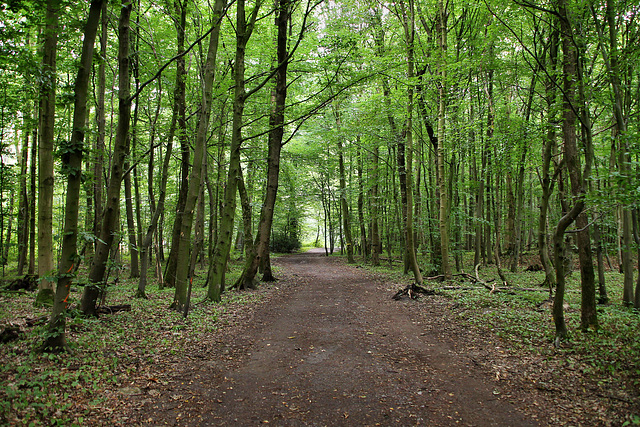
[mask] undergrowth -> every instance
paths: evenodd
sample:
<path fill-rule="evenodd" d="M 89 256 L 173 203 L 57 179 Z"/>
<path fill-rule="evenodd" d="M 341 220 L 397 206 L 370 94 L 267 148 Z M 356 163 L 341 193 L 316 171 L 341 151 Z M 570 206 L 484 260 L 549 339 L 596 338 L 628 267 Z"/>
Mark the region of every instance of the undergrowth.
<path fill-rule="evenodd" d="M 19 326 L 22 333 L 18 340 L 0 344 L 0 385 L 0 425 L 52 425 L 77 426 L 86 425 L 89 420 L 96 425 L 112 425 L 115 418 L 109 402 L 135 392 L 130 390 L 133 379 L 147 376 L 152 381 L 157 381 L 150 372 L 149 367 L 162 362 L 173 361 L 177 363 L 186 356 L 185 350 L 190 342 L 196 342 L 205 334 L 214 332 L 233 318 L 234 312 L 259 299 L 262 294 L 249 292 L 225 292 L 221 304 L 205 302 L 206 289 L 201 286 L 207 271 L 202 271 L 199 281 L 194 281 L 191 310 L 186 320 L 182 314 L 169 309 L 174 293 L 173 289 L 160 290 L 156 285 L 147 288 L 148 299 L 133 298 L 137 283 L 135 279 L 125 281 L 108 289 L 107 305 L 131 304 L 132 310 L 93 318 L 85 318 L 75 309 L 69 310 L 67 321 L 67 337 L 72 354 L 41 354 L 34 350 L 42 343 L 49 310 L 33 306 L 34 294 L 0 294 L 0 330 L 9 325 Z M 228 285 L 239 276 L 239 263 L 226 275 Z M 72 291 L 70 303 L 76 306 L 81 296 L 81 287 Z M 26 325 L 26 319 L 40 318 L 40 324 L 31 328 Z"/>

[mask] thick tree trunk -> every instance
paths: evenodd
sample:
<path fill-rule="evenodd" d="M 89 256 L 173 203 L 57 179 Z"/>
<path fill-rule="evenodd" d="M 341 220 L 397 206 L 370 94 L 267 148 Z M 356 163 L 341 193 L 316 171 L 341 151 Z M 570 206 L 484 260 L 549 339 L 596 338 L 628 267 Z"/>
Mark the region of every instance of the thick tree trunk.
<path fill-rule="evenodd" d="M 119 105 L 118 124 L 116 133 L 109 185 L 107 191 L 107 198 L 104 213 L 101 233 L 90 269 L 89 276 L 89 284 L 85 286 L 81 302 L 81 311 L 86 315 L 95 315 L 97 301 L 105 285 L 104 280 L 108 261 L 114 240 L 114 233 L 118 227 L 121 186 L 124 172 L 124 166 L 129 153 L 129 132 L 131 112 L 130 87 L 130 39 L 130 17 L 132 5 L 130 0 L 123 0 L 122 4 L 118 27 L 119 33 L 119 50 L 118 54 L 119 72 Z"/>
<path fill-rule="evenodd" d="M 58 279 L 52 314 L 42 349 L 46 351 L 59 352 L 68 350 L 65 331 L 66 325 L 65 311 L 67 307 L 70 286 L 73 275 L 74 264 L 80 261 L 77 252 L 77 229 L 80 194 L 82 183 L 82 175 L 81 170 L 87 109 L 89 79 L 96 35 L 104 0 L 95 0 L 91 2 L 85 30 L 80 65 L 74 87 L 75 96 L 72 138 L 62 159 L 67 173 L 67 186 L 65 210 L 64 230 L 61 255 L 58 268 Z"/>
<path fill-rule="evenodd" d="M 593 287 L 593 266 L 590 255 L 590 241 L 585 216 L 580 217 L 584 206 L 584 196 L 585 188 L 580 163 L 576 134 L 575 89 L 575 81 L 578 74 L 578 63 L 577 50 L 572 37 L 573 30 L 566 4 L 566 0 L 560 0 L 559 5 L 563 53 L 563 88 L 564 92 L 563 103 L 563 121 L 562 126 L 564 145 L 564 161 L 570 180 L 574 206 L 559 222 L 554 235 L 554 248 L 555 252 L 557 288 L 554 303 L 554 318 L 556 322 L 556 338 L 561 340 L 567 333 L 562 312 L 565 280 L 564 275 L 564 234 L 568 226 L 575 221 L 580 229 L 578 233 L 578 243 L 581 266 L 581 274 L 583 294 L 589 286 Z M 586 303 L 583 295 L 583 308 L 581 323 L 583 330 L 592 327 L 597 327 L 597 319 L 595 309 L 595 292 L 593 292 L 593 300 Z M 588 293 L 587 298 L 591 298 L 591 293 Z M 594 309 L 589 309 L 592 304 Z"/>

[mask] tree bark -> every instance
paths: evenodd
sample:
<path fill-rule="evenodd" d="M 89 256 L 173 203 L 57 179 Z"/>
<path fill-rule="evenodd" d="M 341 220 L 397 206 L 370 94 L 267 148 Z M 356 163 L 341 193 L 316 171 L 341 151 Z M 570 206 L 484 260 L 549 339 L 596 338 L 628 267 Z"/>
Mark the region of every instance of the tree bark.
<path fill-rule="evenodd" d="M 106 82 L 106 62 L 108 35 L 107 1 L 103 1 L 101 15 L 100 53 L 99 54 L 100 59 L 98 71 L 97 103 L 96 108 L 97 133 L 95 143 L 95 152 L 93 162 L 94 184 L 94 204 L 93 233 L 96 237 L 100 235 L 104 200 L 104 181 L 103 177 L 104 171 L 104 164 L 106 129 L 106 113 L 105 104 Z M 96 239 L 91 252 L 94 253 L 98 243 Z"/>
<path fill-rule="evenodd" d="M 577 71 L 578 63 L 577 50 L 572 35 L 573 29 L 570 15 L 567 8 L 566 0 L 560 0 L 558 4 L 559 8 L 563 53 L 563 119 L 562 128 L 564 144 L 564 161 L 570 180 L 574 205 L 560 220 L 554 234 L 554 249 L 556 268 L 556 293 L 554 301 L 553 311 L 556 328 L 556 337 L 557 341 L 565 337 L 567 332 L 563 311 L 563 302 L 565 287 L 565 259 L 564 234 L 569 225 L 578 220 L 584 207 L 584 183 L 577 146 L 576 129 L 577 115 L 575 111 L 575 82 L 578 75 Z M 585 242 L 584 229 L 578 232 L 578 243 L 581 256 L 581 276 L 583 283 L 583 293 L 585 286 L 584 280 L 589 280 L 584 271 L 587 266 L 583 267 L 584 245 L 590 246 L 590 242 Z M 586 329 L 591 326 L 597 326 L 597 319 L 594 312 L 583 312 L 582 327 Z M 593 273 L 593 265 L 591 264 L 591 270 Z"/>
<path fill-rule="evenodd" d="M 27 187 L 29 144 L 30 129 L 29 124 L 31 117 L 30 105 L 28 102 L 24 113 L 23 120 L 23 144 L 19 156 L 18 163 L 20 166 L 19 185 L 18 220 L 18 250 L 17 275 L 22 276 L 27 263 L 27 258 L 29 246 L 29 197 Z"/>
<path fill-rule="evenodd" d="M 119 42 L 118 60 L 119 66 L 119 107 L 118 122 L 106 202 L 103 218 L 101 232 L 89 273 L 89 284 L 85 286 L 81 302 L 81 311 L 86 315 L 95 315 L 97 301 L 105 286 L 104 280 L 108 261 L 114 240 L 114 234 L 118 227 L 121 186 L 126 160 L 129 154 L 129 132 L 131 113 L 130 84 L 130 18 L 132 7 L 131 0 L 123 0 L 118 24 Z"/>
<path fill-rule="evenodd" d="M 549 61 L 548 61 L 550 73 L 545 85 L 546 99 L 548 114 L 546 123 L 547 129 L 545 137 L 543 141 L 543 151 L 541 177 L 542 194 L 540 204 L 538 231 L 538 249 L 541 263 L 545 273 L 545 278 L 541 286 L 548 286 L 551 295 L 552 290 L 555 286 L 555 278 L 553 266 L 549 254 L 547 226 L 550 199 L 552 194 L 555 180 L 550 171 L 553 157 L 553 153 L 557 151 L 556 144 L 556 136 L 557 120 L 553 112 L 554 110 L 556 94 L 556 88 L 555 73 L 557 69 L 557 64 L 559 41 L 559 31 L 553 30 L 549 42 L 548 55 Z"/>
<path fill-rule="evenodd" d="M 46 336 L 41 349 L 48 351 L 55 352 L 68 351 L 66 340 L 66 322 L 65 311 L 68 305 L 68 299 L 71 281 L 74 276 L 73 271 L 74 265 L 80 261 L 77 252 L 77 230 L 80 194 L 82 183 L 82 175 L 81 171 L 86 120 L 89 79 L 96 35 L 104 0 L 93 0 L 90 5 L 89 13 L 85 27 L 80 64 L 74 87 L 74 109 L 72 138 L 62 159 L 67 178 L 67 186 L 65 210 L 64 230 L 61 255 L 58 268 L 58 278 L 53 309 Z"/>
<path fill-rule="evenodd" d="M 438 8 L 437 35 L 440 59 L 438 65 L 439 71 L 438 94 L 438 150 L 437 155 L 438 159 L 440 199 L 440 208 L 439 223 L 441 247 L 442 271 L 446 280 L 449 280 L 452 276 L 451 268 L 449 258 L 449 212 L 444 163 L 445 161 L 445 131 L 446 121 L 447 63 L 447 16 L 444 4 L 442 0 L 438 0 Z"/>
<path fill-rule="evenodd" d="M 194 212 L 199 194 L 201 190 L 203 163 L 206 152 L 206 142 L 213 99 L 213 85 L 216 75 L 216 65 L 220 30 L 224 8 L 226 4 L 226 0 L 216 0 L 214 5 L 213 22 L 214 28 L 211 33 L 204 73 L 203 89 L 194 146 L 193 167 L 189 175 L 187 196 L 184 209 L 181 215 L 178 254 L 178 261 L 176 270 L 175 293 L 172 308 L 182 312 L 186 308 L 190 264 L 191 238 Z"/>
<path fill-rule="evenodd" d="M 343 234 L 345 242 L 348 263 L 355 263 L 353 247 L 353 241 L 351 231 L 351 222 L 349 206 L 347 198 L 346 177 L 344 161 L 344 149 L 341 138 L 339 135 L 337 144 L 338 152 L 339 173 L 340 205 L 342 216 L 342 220 Z M 338 110 L 338 106 L 335 106 L 336 124 L 339 129 L 341 126 L 340 112 Z"/>
<path fill-rule="evenodd" d="M 44 35 L 44 47 L 42 65 L 42 82 L 40 92 L 40 107 L 39 140 L 38 153 L 39 157 L 38 166 L 39 187 L 38 192 L 38 275 L 40 279 L 38 286 L 38 293 L 35 303 L 48 305 L 53 302 L 54 279 L 50 276 L 54 275 L 53 242 L 53 202 L 54 180 L 54 160 L 53 156 L 54 146 L 56 90 L 57 81 L 56 66 L 58 23 L 58 16 L 61 5 L 60 0 L 47 0 Z"/>
<path fill-rule="evenodd" d="M 187 132 L 186 101 L 186 77 L 184 77 L 179 83 L 177 75 L 186 76 L 186 61 L 183 55 L 176 62 L 176 85 L 174 103 L 174 108 L 177 108 L 178 138 L 180 144 L 181 156 L 181 163 L 180 182 L 178 198 L 176 209 L 176 215 L 172 229 L 171 245 L 166 265 L 163 287 L 175 287 L 176 278 L 177 260 L 179 250 L 181 222 L 182 218 L 181 214 L 184 210 L 187 196 L 190 161 L 190 150 Z M 180 16 L 179 23 L 176 23 L 177 41 L 179 51 L 184 50 L 184 46 L 186 35 L 186 28 L 187 6 L 189 0 L 179 0 L 174 3 L 177 11 Z"/>
<path fill-rule="evenodd" d="M 358 194 L 357 206 L 358 212 L 358 221 L 360 229 L 360 245 L 364 261 L 367 262 L 369 255 L 369 250 L 366 227 L 366 223 L 364 217 L 364 182 L 363 175 L 364 163 L 361 149 L 360 138 L 358 134 L 357 155 Z"/>

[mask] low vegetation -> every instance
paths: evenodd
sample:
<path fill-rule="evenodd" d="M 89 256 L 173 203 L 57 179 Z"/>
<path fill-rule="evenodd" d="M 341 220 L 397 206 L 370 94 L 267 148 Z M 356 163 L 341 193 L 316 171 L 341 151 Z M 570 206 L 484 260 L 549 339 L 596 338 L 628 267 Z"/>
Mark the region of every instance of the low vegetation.
<path fill-rule="evenodd" d="M 4 362 L 0 369 L 0 425 L 87 425 L 112 425 L 121 422 L 121 415 L 113 411 L 127 395 L 138 393 L 133 380 L 145 377 L 152 381 L 162 381 L 157 374 L 161 367 L 181 362 L 189 356 L 187 348 L 201 337 L 232 323 L 250 305 L 261 299 L 265 292 L 225 292 L 221 305 L 203 302 L 206 290 L 194 282 L 191 310 L 187 319 L 180 313 L 168 310 L 173 298 L 174 289 L 159 290 L 155 285 L 149 288 L 148 299 L 134 298 L 135 280 L 127 280 L 108 290 L 107 304 L 132 304 L 131 310 L 93 318 L 84 317 L 76 310 L 70 310 L 68 318 L 68 339 L 73 352 L 69 354 L 42 354 L 35 351 L 42 343 L 51 309 L 33 307 L 34 293 L 0 293 L 0 329 L 13 326 L 19 331 L 18 339 L 0 344 L 0 357 Z M 233 263 L 227 275 L 229 282 L 239 276 L 241 264 Z M 71 304 L 77 304 L 82 290 L 78 288 L 71 292 Z M 201 279 L 206 277 L 206 270 L 199 273 Z M 267 291 L 269 287 L 263 284 L 263 290 Z"/>

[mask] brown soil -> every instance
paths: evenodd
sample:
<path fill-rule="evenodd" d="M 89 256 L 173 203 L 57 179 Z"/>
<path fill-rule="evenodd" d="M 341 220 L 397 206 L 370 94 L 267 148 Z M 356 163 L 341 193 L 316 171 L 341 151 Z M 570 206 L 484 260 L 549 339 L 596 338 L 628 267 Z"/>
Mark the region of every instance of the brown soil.
<path fill-rule="evenodd" d="M 429 297 L 426 303 L 392 300 L 393 286 L 335 258 L 327 258 L 316 252 L 279 258 L 283 278 L 266 301 L 244 315 L 241 322 L 208 339 L 201 340 L 189 350 L 191 357 L 168 368 L 160 380 L 153 378 L 136 390 L 129 402 L 130 413 L 124 414 L 130 423 L 159 425 L 249 425 L 266 424 L 290 426 L 307 425 L 441 425 L 524 426 L 550 422 L 541 411 L 535 392 L 505 378 L 491 364 L 491 351 L 503 352 L 489 343 L 483 348 L 449 317 L 446 303 L 438 297 Z"/>

